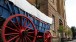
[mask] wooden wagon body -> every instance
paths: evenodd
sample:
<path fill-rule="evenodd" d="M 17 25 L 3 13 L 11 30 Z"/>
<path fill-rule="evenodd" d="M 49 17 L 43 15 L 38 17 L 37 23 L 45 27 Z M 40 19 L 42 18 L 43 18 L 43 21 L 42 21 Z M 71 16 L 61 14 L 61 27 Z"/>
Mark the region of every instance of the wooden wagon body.
<path fill-rule="evenodd" d="M 42 13 L 29 3 L 25 0 L 21 0 L 23 1 L 22 2 L 25 1 L 26 4 L 22 4 L 21 5 L 21 1 L 17 0 L 0 0 L 0 28 L 2 32 L 1 31 L 1 36 L 3 40 L 3 42 L 51 42 L 51 33 L 49 32 L 51 24 L 50 21 L 51 22 L 49 19 L 52 19 Z M 25 6 L 20 6 L 22 5 L 27 5 Z M 50 22 L 48 22 L 49 20 Z"/>

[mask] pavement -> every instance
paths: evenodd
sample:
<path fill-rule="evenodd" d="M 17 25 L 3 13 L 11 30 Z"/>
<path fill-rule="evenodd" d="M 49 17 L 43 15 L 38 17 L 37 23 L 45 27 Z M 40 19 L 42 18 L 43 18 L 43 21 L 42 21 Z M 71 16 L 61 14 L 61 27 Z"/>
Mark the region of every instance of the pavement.
<path fill-rule="evenodd" d="M 70 42 L 76 42 L 76 40 L 71 40 L 73 41 L 67 41 Z"/>

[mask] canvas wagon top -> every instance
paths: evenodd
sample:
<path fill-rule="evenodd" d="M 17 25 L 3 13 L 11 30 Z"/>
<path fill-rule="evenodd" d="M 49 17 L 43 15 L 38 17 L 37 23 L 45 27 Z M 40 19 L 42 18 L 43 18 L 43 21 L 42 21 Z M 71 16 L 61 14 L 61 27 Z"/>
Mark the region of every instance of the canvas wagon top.
<path fill-rule="evenodd" d="M 40 19 L 48 23 L 52 24 L 52 18 L 51 18 L 47 16 L 43 13 L 38 10 L 37 8 L 32 5 L 26 0 L 8 0 L 12 2 L 13 2 L 16 6 L 29 13 L 34 16 L 35 16 Z"/>

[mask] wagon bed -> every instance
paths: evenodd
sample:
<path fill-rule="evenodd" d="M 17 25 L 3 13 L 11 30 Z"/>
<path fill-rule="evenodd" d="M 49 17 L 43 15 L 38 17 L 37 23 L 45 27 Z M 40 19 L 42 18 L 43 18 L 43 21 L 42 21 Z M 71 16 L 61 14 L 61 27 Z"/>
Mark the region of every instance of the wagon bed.
<path fill-rule="evenodd" d="M 35 11 L 36 11 L 36 9 L 39 14 L 36 13 L 36 12 L 32 11 L 27 11 L 26 7 L 25 9 L 18 6 L 17 5 L 15 2 L 14 4 L 15 0 L 10 0 L 11 1 L 5 0 L 0 0 L 0 24 L 1 22 L 0 26 L 2 33 L 1 33 L 3 40 L 3 42 L 50 42 L 48 41 L 49 39 L 47 41 L 47 36 L 45 35 L 52 35 L 48 33 L 51 33 L 49 32 L 45 32 L 49 30 L 50 30 L 51 23 L 50 23 L 51 22 L 50 20 L 47 21 L 45 20 L 46 18 L 49 19 L 51 18 L 49 18 L 38 10 L 35 8 Z M 36 39 L 41 39 L 44 41 L 40 41 Z M 41 15 L 43 16 L 45 17 L 41 17 Z M 26 2 L 28 3 L 27 0 Z M 23 1 L 25 0 L 21 0 Z M 31 7 L 30 9 L 32 9 Z M 47 22 L 49 21 L 50 21 L 50 22 Z M 16 0 L 17 1 L 19 0 Z"/>

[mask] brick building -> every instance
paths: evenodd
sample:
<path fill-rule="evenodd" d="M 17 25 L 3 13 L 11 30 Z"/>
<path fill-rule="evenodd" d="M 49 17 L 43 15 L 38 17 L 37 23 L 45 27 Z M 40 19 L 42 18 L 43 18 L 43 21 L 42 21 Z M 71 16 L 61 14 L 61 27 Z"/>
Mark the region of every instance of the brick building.
<path fill-rule="evenodd" d="M 51 27 L 51 31 L 52 29 L 55 33 L 54 32 L 53 36 L 57 36 L 58 33 L 57 32 L 60 25 L 64 25 L 62 26 L 67 27 L 65 26 L 66 24 L 66 20 L 65 7 L 64 8 L 65 4 L 65 0 L 28 0 L 31 4 L 38 8 L 40 11 L 44 13 L 48 16 L 53 18 L 53 23 Z"/>
<path fill-rule="evenodd" d="M 57 33 L 59 26 L 63 25 L 65 28 L 66 20 L 65 7 L 64 8 L 65 4 L 65 0 L 48 0 L 48 16 L 53 18 L 53 27 L 52 27 L 55 32 L 56 36 L 57 34 Z"/>

